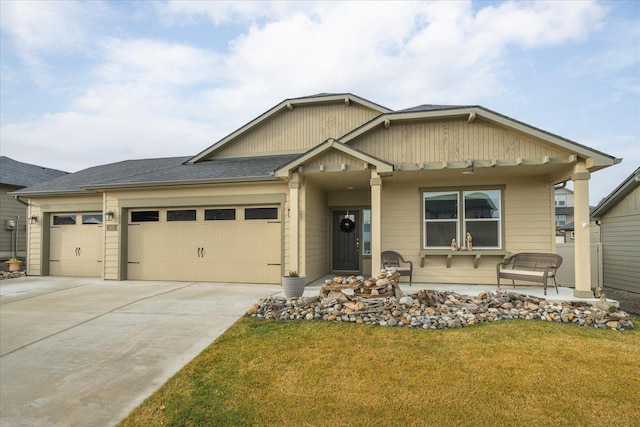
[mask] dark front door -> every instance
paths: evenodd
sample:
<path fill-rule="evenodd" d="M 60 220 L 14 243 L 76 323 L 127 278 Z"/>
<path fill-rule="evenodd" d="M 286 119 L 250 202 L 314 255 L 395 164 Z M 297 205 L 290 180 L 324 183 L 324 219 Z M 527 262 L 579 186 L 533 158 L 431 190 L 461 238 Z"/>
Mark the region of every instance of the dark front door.
<path fill-rule="evenodd" d="M 333 270 L 356 272 L 360 272 L 359 252 L 360 232 L 359 234 L 360 211 L 356 210 L 334 211 L 332 220 L 333 240 L 333 266 Z"/>

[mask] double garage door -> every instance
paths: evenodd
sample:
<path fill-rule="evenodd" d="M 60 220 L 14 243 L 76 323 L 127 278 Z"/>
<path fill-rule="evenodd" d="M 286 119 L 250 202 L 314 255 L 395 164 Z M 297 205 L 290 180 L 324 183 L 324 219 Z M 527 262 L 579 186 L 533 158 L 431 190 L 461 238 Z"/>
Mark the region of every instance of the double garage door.
<path fill-rule="evenodd" d="M 49 263 L 49 274 L 53 276 L 102 277 L 102 267 L 103 241 L 104 237 L 102 213 L 79 212 L 77 213 L 55 213 L 50 216 L 50 240 Z"/>
<path fill-rule="evenodd" d="M 208 281 L 215 282 L 258 283 L 279 283 L 281 274 L 281 226 L 280 211 L 278 207 L 266 206 L 260 207 L 241 206 L 218 208 L 166 208 L 131 210 L 128 215 L 127 279 L 134 280 Z"/>

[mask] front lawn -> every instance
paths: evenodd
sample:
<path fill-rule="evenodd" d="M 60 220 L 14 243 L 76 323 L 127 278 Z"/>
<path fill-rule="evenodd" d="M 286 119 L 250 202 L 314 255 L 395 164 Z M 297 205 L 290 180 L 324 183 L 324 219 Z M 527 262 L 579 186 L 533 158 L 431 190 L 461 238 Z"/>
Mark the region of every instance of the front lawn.
<path fill-rule="evenodd" d="M 121 422 L 120 426 L 277 426 L 464 425 L 484 426 L 503 425 L 640 425 L 638 402 L 640 385 L 640 318 L 633 318 L 636 330 L 621 332 L 539 321 L 502 321 L 459 329 L 426 331 L 339 323 L 300 321 L 279 322 L 242 318 Z"/>

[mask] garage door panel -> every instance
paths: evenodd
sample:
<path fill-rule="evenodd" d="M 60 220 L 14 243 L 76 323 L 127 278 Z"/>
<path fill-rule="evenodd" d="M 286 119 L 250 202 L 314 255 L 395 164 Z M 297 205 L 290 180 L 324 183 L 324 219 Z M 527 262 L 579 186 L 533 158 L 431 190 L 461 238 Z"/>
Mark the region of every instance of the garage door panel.
<path fill-rule="evenodd" d="M 131 225 L 129 233 L 129 265 L 128 278 L 133 279 L 264 283 L 280 283 L 281 235 L 281 225 L 279 221 L 255 220 L 245 220 L 239 212 L 234 220 L 204 220 L 204 208 L 197 211 L 196 221 L 179 221 L 163 222 L 164 211 L 160 208 L 160 222 Z M 238 207 L 236 211 L 241 212 L 242 207 Z"/>
<path fill-rule="evenodd" d="M 101 223 L 83 223 L 82 218 L 88 213 L 77 213 L 73 215 L 65 214 L 61 216 L 76 216 L 76 224 L 50 225 L 49 274 L 55 276 L 91 277 L 102 277 L 102 266 L 104 231 Z M 101 218 L 101 214 L 88 214 L 96 221 Z M 51 214 L 54 222 L 58 214 Z"/>

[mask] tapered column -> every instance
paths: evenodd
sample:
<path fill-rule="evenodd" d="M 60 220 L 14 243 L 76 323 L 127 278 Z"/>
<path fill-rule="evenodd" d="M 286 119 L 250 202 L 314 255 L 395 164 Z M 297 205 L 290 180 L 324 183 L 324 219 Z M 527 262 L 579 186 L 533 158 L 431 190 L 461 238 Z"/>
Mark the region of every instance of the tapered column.
<path fill-rule="evenodd" d="M 371 251 L 372 273 L 373 276 L 377 275 L 381 269 L 381 194 L 382 180 L 376 171 L 372 170 L 371 173 L 370 185 L 371 191 Z"/>
<path fill-rule="evenodd" d="M 591 267 L 590 244 L 589 190 L 589 184 L 590 174 L 587 170 L 584 163 L 580 162 L 574 167 L 574 173 L 571 178 L 573 183 L 574 191 L 574 206 L 575 266 L 575 283 L 574 296 L 584 298 L 589 298 L 593 297 L 593 293 L 591 289 Z"/>
<path fill-rule="evenodd" d="M 303 272 L 300 271 L 299 250 L 300 233 L 299 220 L 300 216 L 299 211 L 300 206 L 299 202 L 300 180 L 298 173 L 294 173 L 289 184 L 289 220 L 290 224 L 289 243 L 290 248 L 289 265 L 288 270 L 297 271 L 301 276 Z"/>

